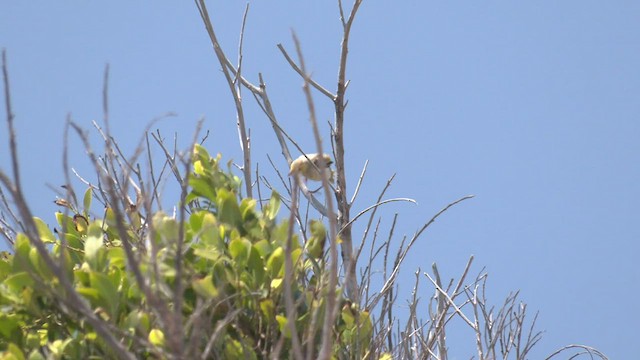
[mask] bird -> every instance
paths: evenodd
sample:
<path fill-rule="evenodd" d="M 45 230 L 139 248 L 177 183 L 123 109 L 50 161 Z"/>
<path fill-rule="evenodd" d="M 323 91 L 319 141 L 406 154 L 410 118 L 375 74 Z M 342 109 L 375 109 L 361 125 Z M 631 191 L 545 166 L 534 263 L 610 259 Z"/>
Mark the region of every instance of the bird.
<path fill-rule="evenodd" d="M 333 162 L 330 156 L 327 154 L 310 153 L 305 155 L 300 156 L 291 163 L 290 168 L 289 175 L 299 174 L 305 177 L 306 179 L 316 181 L 322 181 L 323 177 L 321 171 L 328 171 L 328 180 L 333 181 L 334 172 L 329 168 Z"/>

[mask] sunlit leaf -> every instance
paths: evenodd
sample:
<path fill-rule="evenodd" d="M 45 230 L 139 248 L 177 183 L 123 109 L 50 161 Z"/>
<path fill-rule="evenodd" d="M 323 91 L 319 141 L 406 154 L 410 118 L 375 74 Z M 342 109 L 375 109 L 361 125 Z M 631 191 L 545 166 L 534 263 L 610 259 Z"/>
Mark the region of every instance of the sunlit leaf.
<path fill-rule="evenodd" d="M 276 277 L 283 273 L 283 269 L 285 257 L 284 250 L 282 247 L 277 247 L 272 253 L 267 261 L 267 270 L 271 277 Z"/>
<path fill-rule="evenodd" d="M 151 344 L 161 347 L 164 346 L 165 341 L 165 337 L 163 332 L 159 329 L 152 329 L 149 334 L 148 339 Z"/>
<path fill-rule="evenodd" d="M 89 187 L 85 192 L 83 198 L 83 205 L 84 209 L 83 213 L 86 218 L 87 216 L 88 218 L 91 205 L 92 198 L 93 192 L 91 187 Z"/>
<path fill-rule="evenodd" d="M 264 239 L 253 244 L 254 248 L 258 253 L 258 254 L 264 258 L 265 258 L 272 252 L 272 248 L 271 244 L 268 240 Z"/>
<path fill-rule="evenodd" d="M 242 264 L 246 264 L 252 245 L 247 239 L 243 238 L 236 238 L 231 241 L 229 245 L 229 252 L 232 257 L 238 262 Z"/>
<path fill-rule="evenodd" d="M 218 216 L 221 221 L 228 224 L 235 226 L 241 224 L 242 217 L 240 211 L 235 194 L 232 193 L 224 189 L 220 189 L 217 194 L 216 202 L 218 207 Z"/>
<path fill-rule="evenodd" d="M 20 321 L 19 317 L 15 314 L 6 314 L 0 313 L 0 334 L 5 338 L 10 338 L 14 332 L 20 329 Z"/>
<path fill-rule="evenodd" d="M 90 278 L 91 286 L 98 291 L 99 296 L 104 302 L 105 306 L 108 310 L 110 316 L 116 316 L 116 310 L 119 305 L 119 295 L 116 287 L 111 281 L 108 276 L 100 272 L 92 271 L 90 274 Z"/>
<path fill-rule="evenodd" d="M 205 276 L 206 277 L 192 281 L 192 285 L 197 294 L 207 299 L 211 299 L 218 296 L 218 292 L 212 281 L 212 275 Z"/>
<path fill-rule="evenodd" d="M 263 210 L 264 215 L 267 219 L 271 220 L 275 220 L 276 217 L 279 211 L 281 204 L 281 199 L 279 193 L 274 190 L 272 193 L 269 203 L 267 204 Z"/>
<path fill-rule="evenodd" d="M 286 317 L 282 315 L 276 315 L 276 320 L 278 323 L 280 332 L 284 334 L 286 338 L 290 339 L 291 337 L 291 332 L 289 326 L 287 325 L 288 321 Z"/>
<path fill-rule="evenodd" d="M 24 354 L 20 349 L 18 346 L 13 343 L 9 343 L 6 351 L 2 356 L 1 360 L 23 360 L 25 359 Z"/>
<path fill-rule="evenodd" d="M 41 240 L 46 243 L 54 243 L 56 239 L 53 233 L 46 224 L 46 223 L 39 218 L 38 217 L 34 217 L 33 219 L 35 223 L 39 235 Z"/>

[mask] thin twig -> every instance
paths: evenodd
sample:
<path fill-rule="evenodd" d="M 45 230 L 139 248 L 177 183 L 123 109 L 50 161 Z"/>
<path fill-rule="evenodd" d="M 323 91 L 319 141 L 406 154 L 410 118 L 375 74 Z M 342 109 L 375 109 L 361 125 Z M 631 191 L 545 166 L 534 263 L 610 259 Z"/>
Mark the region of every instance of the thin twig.
<path fill-rule="evenodd" d="M 280 50 L 287 61 L 294 70 L 302 77 L 306 79 L 308 76 L 308 82 L 315 88 L 334 102 L 337 96 L 331 93 L 331 92 L 320 85 L 312 79 L 306 74 L 304 72 L 294 61 L 289 55 L 284 48 L 282 44 L 277 44 L 278 49 Z"/>
<path fill-rule="evenodd" d="M 349 222 L 344 226 L 349 226 L 355 222 L 358 218 L 364 215 L 368 212 L 380 206 L 388 203 L 397 202 L 409 202 L 415 204 L 416 204 L 416 200 L 409 198 L 393 198 L 377 202 L 377 203 L 370 206 L 361 211 Z"/>
<path fill-rule="evenodd" d="M 349 204 L 353 205 L 358 194 L 365 176 L 369 160 L 367 158 L 364 165 L 355 189 Z"/>

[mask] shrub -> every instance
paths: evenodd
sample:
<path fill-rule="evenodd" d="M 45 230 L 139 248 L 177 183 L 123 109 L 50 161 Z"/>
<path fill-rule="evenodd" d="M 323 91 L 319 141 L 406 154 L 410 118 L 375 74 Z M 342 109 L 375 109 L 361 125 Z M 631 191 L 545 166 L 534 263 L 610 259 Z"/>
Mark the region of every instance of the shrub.
<path fill-rule="evenodd" d="M 298 235 L 291 233 L 288 219 L 278 221 L 277 215 L 281 205 L 280 195 L 275 192 L 260 212 L 256 208 L 256 200 L 239 196 L 240 178 L 220 168 L 221 156 L 211 157 L 203 147 L 195 145 L 193 155 L 193 170 L 189 175 L 184 219 L 157 211 L 147 220 L 131 205 L 124 220 L 113 208 L 107 208 L 103 219 L 90 217 L 93 188 L 86 191 L 81 209 L 66 200 L 57 202 L 65 206 L 65 213 L 57 212 L 58 227 L 51 231 L 41 219 L 34 218 L 40 239 L 50 246 L 50 254 L 80 297 L 82 302 L 116 338 L 121 339 L 124 349 L 136 357 L 166 358 L 182 346 L 183 354 L 189 357 L 239 358 L 258 359 L 279 351 L 282 356 L 290 358 L 292 333 L 287 320 L 294 318 L 296 332 L 319 347 L 327 296 L 324 242 L 326 231 L 321 221 L 312 219 L 307 246 L 301 246 Z M 69 296 L 25 234 L 21 233 L 16 236 L 15 254 L 4 253 L 0 268 L 0 305 L 3 309 L 0 319 L 0 348 L 18 358 L 101 358 L 117 356 L 92 325 L 69 308 Z M 369 313 L 343 300 L 340 314 L 331 331 L 335 339 L 334 356 L 341 358 L 362 358 L 368 350 L 373 334 L 373 326 Z M 290 286 L 293 302 L 293 317 L 288 313 L 284 288 Z M 286 255 L 291 259 L 291 281 L 285 281 Z M 182 259 L 179 271 L 175 259 Z M 128 241 L 130 252 L 124 245 Z"/>

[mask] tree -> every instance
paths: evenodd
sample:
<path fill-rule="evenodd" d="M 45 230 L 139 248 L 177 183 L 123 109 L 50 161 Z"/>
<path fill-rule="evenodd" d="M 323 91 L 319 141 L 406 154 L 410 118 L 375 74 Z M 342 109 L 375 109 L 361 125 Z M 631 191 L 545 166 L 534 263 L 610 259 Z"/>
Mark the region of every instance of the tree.
<path fill-rule="evenodd" d="M 7 310 L 0 315 L 0 348 L 5 358 L 297 358 L 345 359 L 368 358 L 447 358 L 446 328 L 457 317 L 473 330 L 479 359 L 509 358 L 524 359 L 542 335 L 534 329 L 536 316 L 529 323 L 525 305 L 517 301 L 518 293 L 511 294 L 498 310 L 489 305 L 484 292 L 487 276 L 483 271 L 469 281 L 472 257 L 457 281 L 443 282 L 434 263 L 433 275 L 417 273 L 407 324 L 402 331 L 394 310 L 399 270 L 410 248 L 436 218 L 471 195 L 452 202 L 422 226 L 408 242 L 403 241 L 394 259 L 388 262 L 393 231 L 381 245 L 370 240 L 368 259 L 358 268 L 365 246 L 354 247 L 351 225 L 369 215 L 364 238 L 370 233 L 377 209 L 386 203 L 408 199 L 383 199 L 386 187 L 374 204 L 352 217 L 350 200 L 346 190 L 344 132 L 347 82 L 346 75 L 350 32 L 362 1 L 356 0 L 348 10 L 338 1 L 343 29 L 337 86 L 333 92 L 314 81 L 306 70 L 301 45 L 293 34 L 297 61 L 279 44 L 283 57 L 302 78 L 318 154 L 328 152 L 318 128 L 311 90 L 316 89 L 334 104 L 335 118 L 331 133 L 336 179 L 335 186 L 328 177 L 322 178 L 322 193 L 311 192 L 302 176 L 282 177 L 283 195 L 274 190 L 263 204 L 260 184 L 271 187 L 265 180 L 254 181 L 250 142 L 245 124 L 241 88 L 251 91 L 271 123 L 287 162 L 292 163 L 291 144 L 304 153 L 278 122 L 261 75 L 256 86 L 241 73 L 241 64 L 233 64 L 220 46 L 204 0 L 195 1 L 236 106 L 243 153 L 240 177 L 234 174 L 229 163 L 223 170 L 221 155 L 211 156 L 198 139 L 198 130 L 188 150 L 170 152 L 160 135 L 147 132 L 134 154 L 126 159 L 111 135 L 108 120 L 108 67 L 105 73 L 105 131 L 99 128 L 104 140 L 104 154 L 93 152 L 85 131 L 69 119 L 65 128 L 78 134 L 96 170 L 96 182 L 81 179 L 87 187 L 80 202 L 68 169 L 64 196 L 55 202 L 64 210 L 56 215 L 58 223 L 53 230 L 29 211 L 22 188 L 13 127 L 6 56 L 2 53 L 13 178 L 0 171 L 2 187 L 15 206 L 4 200 L 4 210 L 14 221 L 3 223 L 2 232 L 14 249 L 0 260 L 0 306 Z M 155 176 L 152 162 L 146 178 L 139 164 L 143 151 L 151 152 L 150 137 L 166 156 L 160 167 L 171 169 L 171 174 Z M 156 188 L 171 175 L 180 188 L 173 215 L 162 211 Z M 419 318 L 419 283 L 426 278 L 434 288 L 427 320 Z M 379 258 L 385 273 L 383 288 L 371 292 L 373 271 Z M 318 213 L 303 215 L 298 209 L 305 200 Z M 283 219 L 277 216 L 282 203 L 290 209 Z M 581 349 L 605 357 L 592 348 Z"/>

